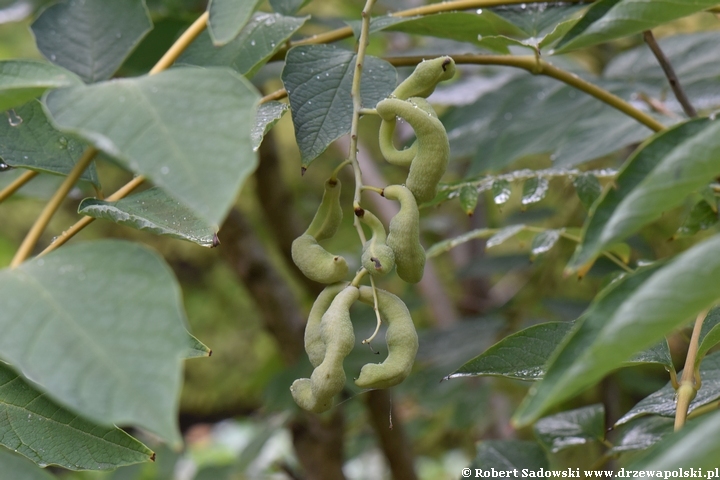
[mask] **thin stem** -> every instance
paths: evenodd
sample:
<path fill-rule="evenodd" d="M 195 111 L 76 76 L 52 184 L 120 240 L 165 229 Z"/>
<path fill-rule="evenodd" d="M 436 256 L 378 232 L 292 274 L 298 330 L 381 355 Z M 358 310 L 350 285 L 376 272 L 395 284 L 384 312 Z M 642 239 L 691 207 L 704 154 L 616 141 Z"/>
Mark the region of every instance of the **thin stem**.
<path fill-rule="evenodd" d="M 665 126 L 647 114 L 637 109 L 619 97 L 571 73 L 556 67 L 535 56 L 487 55 L 476 55 L 451 55 L 457 64 L 501 65 L 525 69 L 531 73 L 552 77 L 578 89 L 613 107 L 636 120 L 656 132 L 665 129 Z M 389 57 L 387 61 L 396 66 L 410 66 L 415 65 L 422 61 L 423 57 Z"/>
<path fill-rule="evenodd" d="M 362 72 L 366 49 L 369 42 L 369 26 L 372 9 L 376 0 L 367 0 L 364 8 L 361 14 L 362 19 L 360 36 L 351 91 L 351 95 L 353 102 L 353 108 L 351 124 L 350 139 L 348 158 L 353 168 L 355 179 L 355 190 L 353 202 L 353 208 L 356 209 L 360 207 L 361 194 L 362 188 L 362 173 L 357 158 L 358 132 L 360 113 L 362 107 L 361 88 L 360 90 Z"/>
<path fill-rule="evenodd" d="M 11 262 L 9 267 L 14 268 L 19 265 L 29 256 L 53 215 L 59 208 L 62 202 L 97 154 L 97 150 L 91 147 L 86 150 L 62 183 L 51 199 L 46 205 L 26 236 Z"/>
<path fill-rule="evenodd" d="M 191 26 L 180 36 L 155 65 L 150 71 L 149 76 L 158 73 L 170 67 L 175 61 L 184 51 L 206 28 L 209 16 L 209 13 L 206 11 L 191 24 Z"/>
<path fill-rule="evenodd" d="M 261 98 L 260 103 L 261 104 L 266 103 L 273 100 L 278 100 L 287 97 L 287 93 L 286 89 L 282 88 L 265 96 Z"/>
<path fill-rule="evenodd" d="M 32 179 L 38 175 L 37 171 L 28 170 L 19 177 L 13 181 L 13 182 L 0 192 L 0 203 L 8 198 L 21 188 Z"/>
<path fill-rule="evenodd" d="M 627 272 L 630 273 L 634 272 L 634 270 L 613 254 L 605 250 L 600 253 Z M 565 231 L 561 231 L 560 234 L 561 237 L 572 241 L 576 243 L 580 243 L 581 239 L 579 237 L 569 234 Z"/>
<path fill-rule="evenodd" d="M 368 338 L 362 341 L 362 344 L 369 344 L 376 336 L 379 331 L 382 321 L 379 311 L 378 304 L 378 297 L 374 279 L 371 275 L 370 279 L 373 296 L 373 307 L 376 317 L 376 327 L 372 335 Z"/>
<path fill-rule="evenodd" d="M 360 281 L 368 272 L 363 266 L 358 272 L 351 282 L 351 285 L 357 287 L 359 286 Z"/>
<path fill-rule="evenodd" d="M 345 160 L 339 164 L 334 170 L 330 178 L 332 179 L 336 179 L 338 174 L 343 168 L 349 165 L 351 165 L 351 162 L 349 160 Z"/>
<path fill-rule="evenodd" d="M 83 229 L 95 220 L 93 217 L 85 216 L 61 234 L 47 247 L 37 256 L 44 255 L 60 247 L 72 238 Z M 116 201 L 125 197 L 141 185 L 146 179 L 142 176 L 137 176 L 114 193 L 105 199 L 108 201 Z"/>
<path fill-rule="evenodd" d="M 700 335 L 703 323 L 709 310 L 704 310 L 697 315 L 690 341 L 683 371 L 677 392 L 676 414 L 674 425 L 674 430 L 677 431 L 683 427 L 687 417 L 689 406 L 692 401 L 695 397 L 700 386 L 700 379 L 696 367 Z"/>
<path fill-rule="evenodd" d="M 380 195 L 383 195 L 384 191 L 385 190 L 381 188 L 368 185 L 363 185 L 362 187 L 362 191 L 372 191 Z"/>
<path fill-rule="evenodd" d="M 360 115 L 378 115 L 377 110 L 375 109 L 366 108 L 362 108 L 361 110 L 360 108 Z"/>
<path fill-rule="evenodd" d="M 646 30 L 643 35 L 645 41 L 655 56 L 663 70 L 677 99 L 687 116 L 691 118 L 697 117 L 697 113 L 687 97 L 671 64 L 655 39 L 651 30 Z"/>

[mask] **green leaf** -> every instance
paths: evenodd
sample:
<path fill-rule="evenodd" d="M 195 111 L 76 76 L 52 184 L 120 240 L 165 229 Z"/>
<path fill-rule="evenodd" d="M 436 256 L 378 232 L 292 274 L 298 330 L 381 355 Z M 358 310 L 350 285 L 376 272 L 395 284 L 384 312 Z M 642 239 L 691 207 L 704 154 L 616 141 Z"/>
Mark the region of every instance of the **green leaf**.
<path fill-rule="evenodd" d="M 305 22 L 309 17 L 298 18 L 266 13 L 256 13 L 240 32 L 238 36 L 222 47 L 213 46 L 209 33 L 203 32 L 178 59 L 176 63 L 203 66 L 219 66 L 230 67 L 244 75 L 251 76 L 279 50 L 283 47 L 285 43 Z"/>
<path fill-rule="evenodd" d="M 561 236 L 562 230 L 550 229 L 539 233 L 533 238 L 530 249 L 531 249 L 531 257 L 535 257 L 541 254 L 548 252 L 557 242 Z"/>
<path fill-rule="evenodd" d="M 209 17 L 208 28 L 210 37 L 215 45 L 220 46 L 227 44 L 236 37 L 247 23 L 260 1 L 261 0 L 210 0 L 208 7 Z"/>
<path fill-rule="evenodd" d="M 41 95 L 47 90 L 81 84 L 80 78 L 63 68 L 42 62 L 26 60 L 6 60 L 0 62 L 0 112 L 20 106 Z M 8 123 L 17 125 L 21 124 L 18 119 L 7 114 Z"/>
<path fill-rule="evenodd" d="M 258 150 L 262 142 L 264 137 L 282 117 L 287 111 L 289 107 L 287 104 L 275 101 L 271 101 L 260 105 L 257 110 L 255 122 L 251 132 L 252 145 L 254 152 Z"/>
<path fill-rule="evenodd" d="M 270 4 L 275 12 L 285 15 L 295 15 L 301 8 L 310 3 L 311 0 L 270 0 Z"/>
<path fill-rule="evenodd" d="M 616 425 L 622 425 L 634 419 L 648 414 L 673 417 L 676 411 L 676 392 L 669 381 L 664 387 L 645 398 L 639 402 L 616 422 Z M 699 389 L 695 398 L 691 403 L 688 412 L 692 412 L 697 408 L 720 399 L 720 353 L 715 353 L 705 357 L 700 366 L 700 376 L 702 380 L 702 388 Z"/>
<path fill-rule="evenodd" d="M 526 44 L 519 40 L 502 35 L 494 35 L 490 36 L 483 36 L 476 41 L 477 45 L 488 50 L 504 54 L 510 54 L 511 52 L 510 47 L 518 47 L 527 49 L 528 54 L 534 53 L 536 50 L 534 46 Z"/>
<path fill-rule="evenodd" d="M 668 435 L 641 457 L 628 465 L 628 469 L 657 471 L 681 468 L 691 468 L 707 471 L 720 466 L 720 437 L 716 434 L 720 428 L 720 411 L 701 418 L 689 421 L 681 430 Z"/>
<path fill-rule="evenodd" d="M 583 206 L 589 211 L 592 205 L 602 193 L 602 188 L 596 176 L 591 173 L 587 172 L 578 176 L 573 180 L 573 184 L 576 190 L 576 192 Z"/>
<path fill-rule="evenodd" d="M 568 338 L 576 323 L 572 322 L 549 322 L 532 326 L 507 336 L 478 356 L 466 363 L 446 378 L 454 378 L 468 376 L 500 376 L 520 380 L 540 380 L 546 375 L 546 365 L 553 354 Z M 624 362 L 625 366 L 641 364 L 659 364 L 672 369 L 672 361 L 667 341 L 663 339 L 662 341 L 648 349 L 641 352 Z"/>
<path fill-rule="evenodd" d="M 477 206 L 478 200 L 478 192 L 476 188 L 472 186 L 467 185 L 460 189 L 459 195 L 459 199 L 461 206 L 463 210 L 467 215 L 472 216 Z"/>
<path fill-rule="evenodd" d="M 573 323 L 567 322 L 550 322 L 532 326 L 507 336 L 480 355 L 469 361 L 446 378 L 451 378 L 486 375 L 499 376 L 522 380 L 538 380 L 545 374 L 544 366 L 552 353 L 573 328 Z"/>
<path fill-rule="evenodd" d="M 143 444 L 116 427 L 97 425 L 59 406 L 6 366 L 0 364 L 0 412 L 2 416 L 0 423 L 0 444 L 26 457 L 41 466 L 56 465 L 73 470 L 109 470 L 120 466 L 150 461 L 156 455 Z M 7 472 L 3 467 L 0 471 Z"/>
<path fill-rule="evenodd" d="M 14 118 L 22 120 L 15 124 L 0 121 L 0 157 L 7 164 L 14 167 L 26 168 L 37 171 L 67 175 L 86 149 L 87 145 L 71 137 L 64 135 L 53 127 L 49 122 L 38 101 L 30 101 L 29 103 L 14 109 Z M 84 173 L 81 178 L 99 187 L 99 180 L 93 163 Z"/>
<path fill-rule="evenodd" d="M 70 246 L 24 263 L 17 268 L 0 270 L 0 290 L 4 292 L 3 310 L 0 315 L 0 327 L 4 333 L 0 340 L 0 355 L 60 403 L 96 422 L 106 425 L 135 425 L 151 431 L 175 445 L 181 443 L 177 424 L 178 396 L 181 385 L 182 360 L 189 349 L 180 289 L 170 269 L 157 254 L 136 244 L 118 241 L 104 241 Z M 18 328 L 18 318 L 22 318 L 22 328 Z"/>
<path fill-rule="evenodd" d="M 493 200 L 496 205 L 502 205 L 506 203 L 510 198 L 512 192 L 509 180 L 501 179 L 497 179 L 492 184 L 492 190 Z"/>
<path fill-rule="evenodd" d="M 552 79 L 523 74 L 514 76 L 510 80 L 498 81 L 495 88 L 489 90 L 473 103 L 451 109 L 442 118 L 450 140 L 451 150 L 455 157 L 471 156 L 472 160 L 467 175 L 471 177 L 490 171 L 502 170 L 515 160 L 530 155 L 550 155 L 554 168 L 571 167 L 616 151 L 624 146 L 643 140 L 652 133 L 648 128 L 592 97 Z M 588 78 L 594 83 L 598 79 Z"/>
<path fill-rule="evenodd" d="M 111 202 L 89 198 L 82 201 L 78 208 L 78 213 L 95 218 L 103 218 L 119 224 L 158 235 L 163 235 L 196 243 L 202 246 L 211 248 L 219 245 L 215 228 L 197 217 L 188 209 L 170 197 L 163 190 L 153 187 L 115 202 Z"/>
<path fill-rule="evenodd" d="M 713 143 L 719 143 L 720 137 L 714 141 L 710 135 L 720 126 L 705 119 L 699 119 L 683 123 L 655 135 L 646 142 L 625 162 L 614 183 L 613 188 L 608 188 L 591 209 L 581 234 L 582 239 L 567 267 L 568 271 L 578 271 L 591 263 L 603 248 L 624 238 L 659 216 L 663 211 L 678 205 L 693 190 L 709 182 L 713 168 L 706 164 L 717 160 L 720 156 L 713 156 Z"/>
<path fill-rule="evenodd" d="M 56 477 L 25 459 L 4 449 L 0 449 L 0 471 L 14 480 L 54 480 Z"/>
<path fill-rule="evenodd" d="M 186 67 L 172 69 L 152 76 L 117 80 L 90 86 L 55 90 L 46 96 L 45 103 L 52 120 L 60 130 L 80 136 L 98 148 L 119 160 L 134 172 L 142 174 L 209 224 L 218 225 L 227 213 L 244 181 L 255 169 L 257 160 L 251 144 L 250 133 L 254 123 L 257 94 L 252 86 L 243 78 L 231 71 L 223 69 L 202 69 Z"/>
<path fill-rule="evenodd" d="M 700 231 L 706 230 L 718 223 L 718 214 L 704 199 L 695 204 L 681 226 L 678 229 L 675 236 L 690 236 L 695 234 Z"/>
<path fill-rule="evenodd" d="M 563 412 L 543 418 L 537 421 L 533 428 L 534 434 L 538 441 L 551 453 L 555 453 L 572 446 L 582 445 L 594 441 L 603 441 L 605 432 L 605 413 L 603 404 L 596 404 Z"/>
<path fill-rule="evenodd" d="M 208 357 L 212 355 L 212 350 L 191 334 L 188 333 L 188 339 L 189 343 L 185 354 L 185 358 Z"/>
<path fill-rule="evenodd" d="M 547 457 L 541 446 L 535 442 L 529 441 L 507 440 L 508 441 L 491 440 L 480 443 L 478 447 L 476 456 L 470 467 L 474 473 L 476 469 L 489 470 L 493 469 L 498 470 L 511 470 L 516 469 L 519 471 L 526 469 L 536 471 L 549 468 Z"/>
<path fill-rule="evenodd" d="M 78 74 L 86 83 L 92 83 L 110 78 L 117 70 L 142 39 L 153 28 L 144 0 L 115 0 L 111 2 L 104 0 L 70 0 L 53 5 L 45 10 L 32 25 L 38 48 L 48 60 Z"/>
<path fill-rule="evenodd" d="M 450 39 L 461 42 L 478 43 L 478 37 L 491 36 L 505 34 L 512 35 L 523 34 L 518 28 L 486 8 L 479 14 L 460 12 L 451 12 L 413 17 L 404 17 L 382 16 L 373 18 L 370 25 L 370 32 L 391 31 Z M 354 28 L 357 38 L 359 31 L 359 22 L 349 22 Z"/>
<path fill-rule="evenodd" d="M 720 343 L 720 307 L 715 307 L 709 311 L 703 323 L 701 330 L 697 355 L 697 362 L 700 362 L 711 348 Z"/>
<path fill-rule="evenodd" d="M 541 39 L 556 29 L 558 25 L 574 15 L 584 7 L 582 5 L 544 3 L 513 5 L 509 5 L 493 8 L 495 13 L 516 26 L 524 32 L 527 37 Z"/>
<path fill-rule="evenodd" d="M 619 427 L 617 436 L 615 437 L 613 446 L 608 453 L 613 454 L 641 450 L 645 450 L 657 443 L 664 437 L 673 432 L 674 420 L 675 419 L 657 416 L 646 416 L 635 420 Z"/>
<path fill-rule="evenodd" d="M 484 239 L 492 237 L 496 233 L 496 229 L 490 229 L 484 228 L 482 229 L 475 229 L 453 238 L 441 241 L 431 246 L 426 252 L 426 257 L 431 258 L 440 254 L 446 252 L 459 245 L 475 239 Z"/>
<path fill-rule="evenodd" d="M 296 138 L 300 150 L 303 169 L 305 168 L 333 142 L 350 131 L 352 110 L 351 87 L 356 55 L 354 52 L 325 45 L 295 47 L 288 52 L 285 66 L 282 73 L 282 79 L 289 96 Z M 361 96 L 365 108 L 372 108 L 381 100 L 390 95 L 397 82 L 395 69 L 386 61 L 367 55 L 363 65 L 361 84 Z"/>
<path fill-rule="evenodd" d="M 617 281 L 597 297 L 580 326 L 556 353 L 550 362 L 545 379 L 533 387 L 515 416 L 516 424 L 526 424 L 539 416 L 551 406 L 573 396 L 602 378 L 636 353 L 650 346 L 715 302 L 718 296 L 715 286 L 720 279 L 720 236 L 715 236 L 690 248 L 662 267 L 642 269 Z"/>
<path fill-rule="evenodd" d="M 718 0 L 667 0 L 659 3 L 640 0 L 601 0 L 592 5 L 576 25 L 558 43 L 556 50 L 564 52 L 601 43 L 650 30 L 655 27 L 718 5 Z"/>
<path fill-rule="evenodd" d="M 539 202 L 544 198 L 548 191 L 549 187 L 549 179 L 542 177 L 534 177 L 525 181 L 523 185 L 522 199 L 521 200 L 522 205 L 527 205 Z"/>

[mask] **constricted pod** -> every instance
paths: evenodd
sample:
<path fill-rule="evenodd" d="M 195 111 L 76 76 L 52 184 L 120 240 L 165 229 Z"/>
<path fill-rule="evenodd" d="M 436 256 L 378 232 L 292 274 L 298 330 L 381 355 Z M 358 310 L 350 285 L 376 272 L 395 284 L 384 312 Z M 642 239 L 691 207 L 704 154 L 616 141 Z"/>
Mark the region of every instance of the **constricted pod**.
<path fill-rule="evenodd" d="M 389 124 L 394 124 L 396 116 L 402 118 L 410 124 L 414 131 L 417 138 L 411 147 L 405 150 L 398 151 L 392 143 L 392 132 L 388 132 L 381 124 L 380 142 L 381 152 L 388 162 L 404 166 L 410 153 L 416 154 L 409 161 L 410 168 L 407 179 L 406 184 L 415 197 L 419 204 L 433 199 L 436 194 L 437 185 L 446 170 L 450 154 L 450 147 L 446 131 L 443 125 L 434 113 L 430 113 L 432 107 L 423 98 L 411 98 L 406 101 L 393 98 L 389 98 L 378 102 L 376 109 L 383 122 Z"/>
<path fill-rule="evenodd" d="M 340 282 L 326 287 L 317 297 L 310 311 L 305 329 L 304 339 L 305 349 L 309 359 L 313 367 L 320 365 L 324 358 L 326 346 L 321 335 L 321 323 L 322 317 L 329 308 L 334 298 L 350 283 L 346 282 Z"/>
<path fill-rule="evenodd" d="M 361 209 L 355 213 L 360 220 L 371 228 L 372 234 L 371 238 L 364 243 L 361 261 L 363 267 L 372 275 L 383 275 L 389 272 L 394 268 L 395 264 L 394 252 L 386 243 L 387 237 L 385 228 L 380 220 L 370 211 Z"/>
<path fill-rule="evenodd" d="M 382 289 L 377 289 L 378 305 L 379 312 L 387 324 L 386 341 L 388 348 L 388 356 L 381 364 L 367 364 L 362 367 L 359 377 L 355 381 L 356 385 L 363 388 L 388 388 L 402 382 L 411 372 L 418 349 L 418 337 L 411 316 L 404 302 L 398 297 Z M 364 303 L 374 306 L 374 299 L 371 287 L 361 286 L 359 299 Z"/>
<path fill-rule="evenodd" d="M 342 280 L 347 276 L 348 270 L 348 266 L 346 261 L 342 256 L 334 255 L 329 252 L 319 245 L 316 239 L 312 235 L 304 234 L 293 241 L 291 249 L 292 258 L 295 264 L 307 278 L 320 283 L 329 284 L 338 282 Z"/>
<path fill-rule="evenodd" d="M 426 98 L 431 95 L 439 82 L 452 78 L 455 74 L 455 62 L 450 56 L 444 56 L 429 60 L 424 61 L 418 64 L 413 72 L 410 76 L 397 86 L 391 95 L 396 98 L 405 100 L 411 97 L 421 97 Z"/>
<path fill-rule="evenodd" d="M 397 272 L 401 279 L 409 283 L 418 283 L 422 278 L 426 259 L 425 252 L 419 241 L 419 212 L 415 198 L 407 187 L 399 185 L 392 185 L 384 188 L 383 194 L 386 198 L 399 201 L 400 205 L 400 210 L 390 222 L 387 244 L 394 252 Z"/>
<path fill-rule="evenodd" d="M 314 237 L 316 240 L 321 241 L 333 237 L 337 231 L 341 223 L 343 216 L 340 200 L 341 186 L 339 179 L 331 178 L 325 181 L 323 198 L 319 207 L 311 223 L 305 233 Z"/>
<path fill-rule="evenodd" d="M 333 397 L 342 391 L 345 384 L 346 377 L 343 367 L 343 360 L 353 348 L 355 339 L 349 311 L 350 307 L 359 297 L 359 288 L 349 285 L 336 295 L 327 311 L 323 314 L 320 325 L 321 340 L 325 343 L 326 348 L 323 360 L 314 370 L 310 378 L 302 378 L 295 381 L 290 387 L 291 393 L 296 403 L 303 409 L 317 413 L 321 413 L 330 409 L 333 404 Z"/>

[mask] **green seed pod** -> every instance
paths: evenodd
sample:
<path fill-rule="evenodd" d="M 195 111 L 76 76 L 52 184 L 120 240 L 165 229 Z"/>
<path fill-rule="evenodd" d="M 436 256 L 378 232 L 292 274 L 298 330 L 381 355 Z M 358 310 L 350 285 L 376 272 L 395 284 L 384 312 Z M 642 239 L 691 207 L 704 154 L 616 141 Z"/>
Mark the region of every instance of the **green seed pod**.
<path fill-rule="evenodd" d="M 316 239 L 310 235 L 304 234 L 293 241 L 291 251 L 293 260 L 296 265 L 307 278 L 320 283 L 329 284 L 338 282 L 344 279 L 348 272 L 348 266 L 344 258 L 330 253 L 317 243 Z"/>
<path fill-rule="evenodd" d="M 317 367 L 324 360 L 326 346 L 321 337 L 321 321 L 322 317 L 328 309 L 334 299 L 348 284 L 347 282 L 340 282 L 326 287 L 319 295 L 316 299 L 310 311 L 305 330 L 304 340 L 306 352 L 313 367 Z"/>
<path fill-rule="evenodd" d="M 409 283 L 418 283 L 422 278 L 426 259 L 424 250 L 419 241 L 419 211 L 414 196 L 405 186 L 393 185 L 384 188 L 384 196 L 389 199 L 400 201 L 400 210 L 390 222 L 387 244 L 394 251 L 397 272 L 401 279 Z"/>
<path fill-rule="evenodd" d="M 325 183 L 325 189 L 321 203 L 310 225 L 305 233 L 314 237 L 316 240 L 321 241 L 332 237 L 337 232 L 343 217 L 340 201 L 341 185 L 339 179 L 328 179 Z"/>
<path fill-rule="evenodd" d="M 378 304 L 379 312 L 387 324 L 386 341 L 388 348 L 388 355 L 385 361 L 379 364 L 367 364 L 362 367 L 359 377 L 354 381 L 360 388 L 388 388 L 402 382 L 411 372 L 418 349 L 418 337 L 410 313 L 402 300 L 389 292 L 377 288 Z M 359 300 L 370 305 L 374 305 L 374 301 L 371 287 L 361 286 Z"/>
<path fill-rule="evenodd" d="M 405 100 L 411 97 L 422 97 L 426 98 L 431 95 L 439 82 L 452 78 L 455 74 L 455 61 L 448 55 L 419 63 L 412 74 L 405 80 L 393 91 L 392 95 L 396 98 Z"/>
<path fill-rule="evenodd" d="M 362 222 L 370 227 L 372 231 L 372 237 L 364 243 L 361 261 L 363 267 L 372 275 L 383 275 L 391 271 L 395 265 L 395 260 L 393 251 L 386 243 L 387 236 L 382 222 L 373 214 L 367 210 L 360 210 L 358 217 Z"/>
<path fill-rule="evenodd" d="M 353 348 L 355 339 L 349 312 L 350 307 L 359 297 L 359 289 L 354 286 L 348 286 L 335 296 L 328 309 L 322 316 L 320 328 L 321 332 L 321 340 L 326 344 L 326 349 L 324 359 L 315 369 L 309 379 L 297 379 L 290 388 L 291 393 L 296 403 L 303 409 L 317 413 L 321 413 L 331 408 L 333 403 L 333 397 L 342 391 L 345 384 L 346 377 L 343 367 L 343 360 Z"/>
<path fill-rule="evenodd" d="M 391 98 L 378 102 L 376 109 L 381 118 L 387 122 L 392 121 L 397 117 L 405 119 L 414 129 L 417 139 L 413 145 L 417 145 L 415 157 L 411 160 L 406 186 L 412 191 L 418 203 L 427 202 L 435 197 L 438 182 L 446 170 L 450 154 L 450 148 L 446 130 L 435 114 L 428 113 L 427 109 L 433 110 L 424 99 L 412 98 L 407 101 Z M 397 153 L 403 155 L 413 147 Z M 395 150 L 391 142 L 390 146 Z"/>
<path fill-rule="evenodd" d="M 417 154 L 418 145 L 417 140 L 408 148 L 401 150 L 396 149 L 393 142 L 394 134 L 397 122 L 395 118 L 386 120 L 382 120 L 379 131 L 379 144 L 381 153 L 388 163 L 398 166 L 405 167 L 409 167 Z M 409 100 L 419 108 L 421 108 L 430 115 L 437 118 L 437 114 L 429 103 L 425 99 L 418 97 L 414 97 Z"/>

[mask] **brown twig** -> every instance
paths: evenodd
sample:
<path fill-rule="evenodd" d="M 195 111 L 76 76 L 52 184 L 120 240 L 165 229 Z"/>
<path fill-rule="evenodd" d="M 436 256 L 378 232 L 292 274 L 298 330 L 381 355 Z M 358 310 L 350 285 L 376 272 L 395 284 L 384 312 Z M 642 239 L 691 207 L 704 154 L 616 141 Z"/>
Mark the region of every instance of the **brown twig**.
<path fill-rule="evenodd" d="M 35 171 L 28 170 L 19 177 L 13 181 L 13 182 L 0 192 L 0 203 L 2 202 L 11 196 L 28 182 L 39 174 Z"/>
<path fill-rule="evenodd" d="M 647 30 L 643 34 L 644 41 L 646 42 L 660 64 L 677 99 L 687 116 L 691 118 L 697 117 L 697 113 L 687 97 L 671 64 L 655 39 L 651 30 Z"/>

